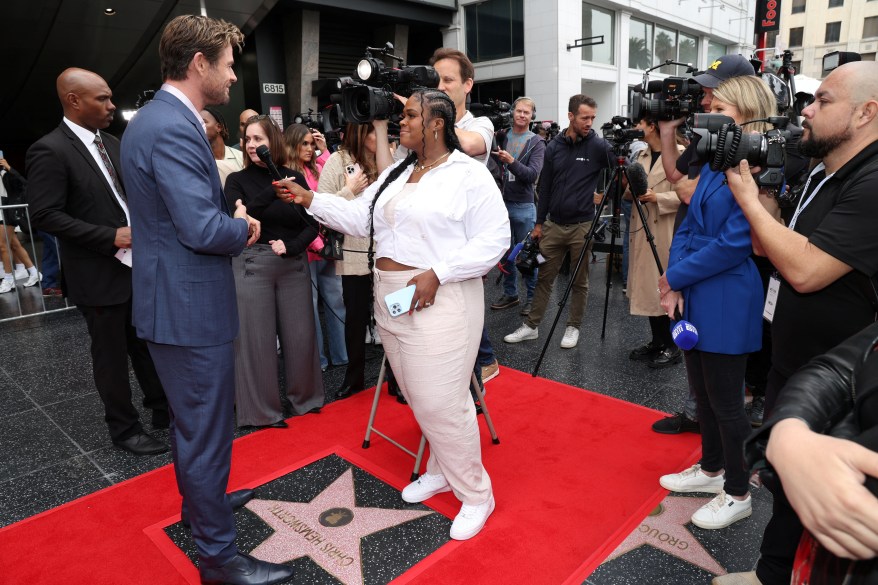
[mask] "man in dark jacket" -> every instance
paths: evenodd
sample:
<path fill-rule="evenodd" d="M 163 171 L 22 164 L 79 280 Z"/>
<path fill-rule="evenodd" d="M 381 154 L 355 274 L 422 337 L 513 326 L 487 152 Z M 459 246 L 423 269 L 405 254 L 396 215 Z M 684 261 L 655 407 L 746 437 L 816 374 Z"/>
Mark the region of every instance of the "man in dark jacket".
<path fill-rule="evenodd" d="M 593 198 L 596 185 L 601 171 L 616 164 L 610 144 L 591 129 L 596 116 L 597 103 L 590 96 L 578 94 L 570 98 L 568 108 L 569 127 L 553 139 L 547 147 L 540 179 L 536 224 L 531 236 L 539 241 L 540 251 L 546 260 L 540 267 L 536 290 L 531 311 L 519 328 L 504 338 L 509 344 L 538 338 L 538 326 L 543 316 L 565 253 L 569 252 L 574 260 L 581 254 L 595 214 Z M 567 326 L 561 342 L 561 348 L 573 348 L 578 344 L 579 330 L 586 307 L 588 287 L 588 262 L 583 262 L 574 280 Z"/>
<path fill-rule="evenodd" d="M 497 135 L 498 149 L 493 154 L 500 167 L 500 184 L 510 221 L 512 247 L 522 241 L 533 230 L 536 219 L 534 188 L 542 168 L 546 145 L 542 137 L 530 131 L 530 125 L 535 116 L 535 103 L 529 97 L 519 97 L 513 104 L 513 124 L 511 129 Z M 514 263 L 507 261 L 503 267 L 506 272 L 504 279 L 504 293 L 490 308 L 497 310 L 519 305 L 517 286 L 517 271 Z M 522 274 L 526 287 L 526 302 L 520 314 L 527 316 L 531 309 L 537 278 L 537 270 Z"/>

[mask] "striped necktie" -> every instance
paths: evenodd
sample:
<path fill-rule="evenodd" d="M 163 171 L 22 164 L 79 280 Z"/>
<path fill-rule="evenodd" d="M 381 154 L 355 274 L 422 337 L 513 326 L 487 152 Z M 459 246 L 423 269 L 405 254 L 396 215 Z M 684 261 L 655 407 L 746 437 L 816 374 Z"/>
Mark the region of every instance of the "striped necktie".
<path fill-rule="evenodd" d="M 117 192 L 122 199 L 127 202 L 126 194 L 119 181 L 115 170 L 106 150 L 102 140 L 99 134 L 95 134 L 94 142 L 98 150 L 99 154 Z"/>

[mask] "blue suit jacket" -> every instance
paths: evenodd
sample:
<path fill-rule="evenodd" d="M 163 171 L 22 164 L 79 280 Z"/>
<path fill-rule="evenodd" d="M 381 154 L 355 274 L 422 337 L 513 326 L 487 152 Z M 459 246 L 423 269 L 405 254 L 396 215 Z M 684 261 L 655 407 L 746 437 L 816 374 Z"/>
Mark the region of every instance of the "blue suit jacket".
<path fill-rule="evenodd" d="M 159 91 L 151 101 L 138 111 L 123 136 L 121 159 L 125 176 L 132 227 L 133 255 L 133 321 L 139 337 L 156 343 L 185 346 L 213 346 L 233 341 L 239 331 L 235 289 L 230 257 L 240 254 L 246 244 L 248 227 L 245 220 L 230 218 L 213 155 L 200 121 L 179 99 L 165 91 Z"/>
<path fill-rule="evenodd" d="M 702 351 L 736 355 L 758 350 L 761 346 L 763 290 L 758 272 L 750 256 L 752 249 L 749 224 L 724 181 L 724 173 L 711 171 L 706 164 L 702 171 L 686 217 L 675 235 L 671 246 L 667 279 L 672 288 L 684 294 L 684 317 L 698 329 L 699 340 L 695 348 Z"/>

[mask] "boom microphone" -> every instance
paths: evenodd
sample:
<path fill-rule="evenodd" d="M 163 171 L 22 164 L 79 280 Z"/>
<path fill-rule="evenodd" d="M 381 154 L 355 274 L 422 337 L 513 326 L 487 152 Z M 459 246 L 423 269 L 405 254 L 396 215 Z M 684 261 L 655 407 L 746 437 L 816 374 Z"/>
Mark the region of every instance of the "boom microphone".
<path fill-rule="evenodd" d="M 278 170 L 271 157 L 270 149 L 264 144 L 257 147 L 255 151 L 257 155 L 266 166 L 273 179 L 279 181 L 284 178 Z"/>
<path fill-rule="evenodd" d="M 645 194 L 649 188 L 647 173 L 640 163 L 634 163 L 629 165 L 627 170 L 629 186 L 633 195 L 638 198 Z"/>

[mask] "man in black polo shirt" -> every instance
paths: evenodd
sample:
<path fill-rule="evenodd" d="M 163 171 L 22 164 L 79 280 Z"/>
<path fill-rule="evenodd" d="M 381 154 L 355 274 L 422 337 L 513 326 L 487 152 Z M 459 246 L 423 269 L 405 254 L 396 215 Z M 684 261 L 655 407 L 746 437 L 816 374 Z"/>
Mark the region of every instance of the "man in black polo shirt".
<path fill-rule="evenodd" d="M 503 338 L 509 344 L 538 338 L 538 326 L 543 316 L 565 253 L 569 252 L 573 260 L 579 257 L 595 213 L 593 194 L 601 170 L 616 165 L 610 144 L 596 134 L 592 127 L 596 115 L 597 103 L 590 97 L 578 93 L 570 98 L 568 108 L 569 127 L 553 139 L 547 146 L 539 184 L 539 199 L 536 224 L 531 234 L 534 239 L 538 239 L 540 250 L 546 260 L 540 267 L 531 311 L 517 330 Z M 589 262 L 582 263 L 574 281 L 566 330 L 561 342 L 561 348 L 573 348 L 578 344 L 579 330 L 585 311 L 588 291 Z"/>
<path fill-rule="evenodd" d="M 846 64 L 833 71 L 815 92 L 815 101 L 802 112 L 806 120 L 800 150 L 806 155 L 822 160 L 812 171 L 805 188 L 785 227 L 774 219 L 758 200 L 758 190 L 745 161 L 738 170 L 727 171 L 729 185 L 750 224 L 755 251 L 766 255 L 780 273 L 772 280 L 767 297 L 765 316 L 772 324 L 773 345 L 772 364 L 766 391 L 765 413 L 767 417 L 787 379 L 810 359 L 829 350 L 876 320 L 878 305 L 876 278 L 878 274 L 878 238 L 874 237 L 878 219 L 878 63 L 865 61 Z M 773 516 L 764 532 L 760 558 L 755 574 L 731 574 L 713 580 L 716 585 L 749 584 L 773 585 L 790 582 L 794 556 L 803 528 L 785 497 L 781 485 L 769 485 L 774 495 Z"/>

